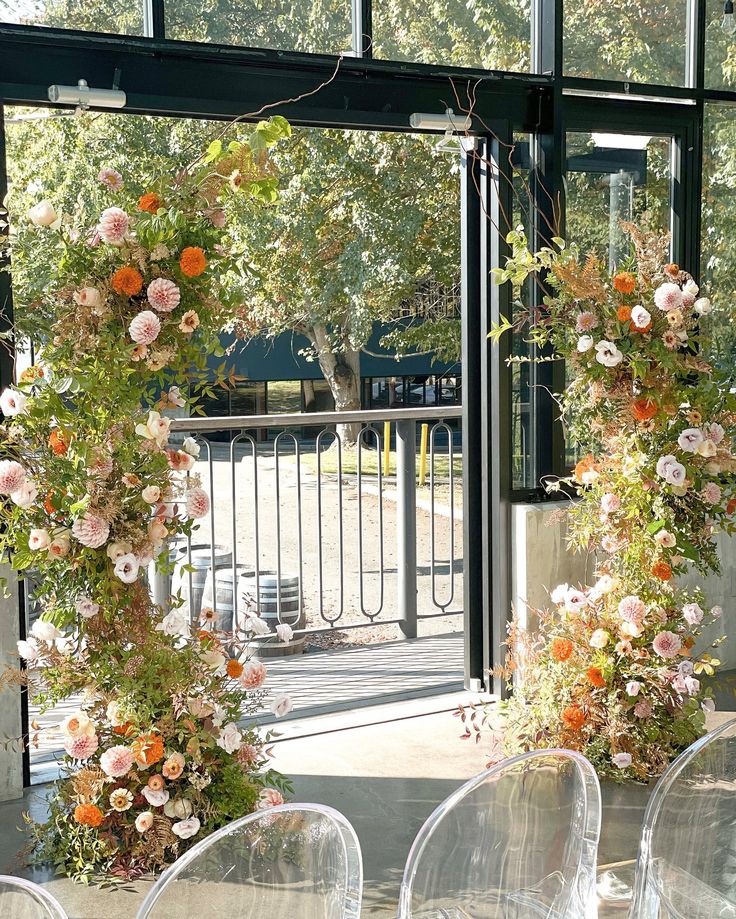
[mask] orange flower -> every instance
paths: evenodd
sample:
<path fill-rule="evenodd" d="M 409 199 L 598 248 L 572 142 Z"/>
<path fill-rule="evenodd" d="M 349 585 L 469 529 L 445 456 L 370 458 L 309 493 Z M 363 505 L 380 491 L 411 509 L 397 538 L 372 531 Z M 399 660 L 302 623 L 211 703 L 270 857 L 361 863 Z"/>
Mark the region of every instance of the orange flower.
<path fill-rule="evenodd" d="M 83 803 L 76 806 L 74 812 L 74 818 L 79 824 L 89 826 L 95 828 L 100 826 L 103 820 L 103 815 L 99 808 L 92 804 Z"/>
<path fill-rule="evenodd" d="M 49 436 L 48 443 L 53 453 L 58 456 L 65 455 L 68 451 L 71 439 L 68 433 L 60 429 L 54 429 Z"/>
<path fill-rule="evenodd" d="M 664 266 L 664 270 L 666 274 L 673 275 L 677 275 L 680 270 L 679 265 L 675 263 L 669 263 Z"/>
<path fill-rule="evenodd" d="M 554 638 L 550 647 L 551 656 L 558 662 L 565 662 L 570 658 L 573 652 L 573 644 L 569 639 L 563 638 Z"/>
<path fill-rule="evenodd" d="M 651 320 L 645 327 L 638 327 L 634 322 L 630 322 L 630 330 L 637 333 L 644 334 L 650 331 L 653 324 Z"/>
<path fill-rule="evenodd" d="M 617 319 L 622 322 L 628 322 L 631 318 L 631 308 L 628 306 L 619 306 L 617 310 Z"/>
<path fill-rule="evenodd" d="M 154 791 L 159 791 L 163 789 L 165 785 L 164 779 L 162 775 L 158 774 L 155 774 L 149 778 L 147 784 L 148 788 Z"/>
<path fill-rule="evenodd" d="M 630 272 L 620 272 L 613 278 L 613 285 L 616 290 L 624 294 L 629 294 L 633 292 L 636 286 L 636 279 Z"/>
<path fill-rule="evenodd" d="M 591 667 L 586 670 L 586 675 L 590 683 L 597 688 L 601 688 L 606 685 L 606 681 L 600 669 L 596 667 Z"/>
<path fill-rule="evenodd" d="M 134 296 L 141 292 L 143 285 L 143 279 L 141 275 L 135 268 L 128 266 L 124 266 L 114 272 L 111 281 L 113 288 L 118 294 L 130 296 Z"/>
<path fill-rule="evenodd" d="M 164 748 L 163 741 L 160 735 L 153 733 L 146 733 L 138 736 L 132 743 L 132 748 L 136 763 L 143 768 L 150 766 L 163 759 L 164 753 Z"/>
<path fill-rule="evenodd" d="M 156 193 L 152 192 L 147 192 L 139 198 L 138 209 L 155 215 L 162 206 L 162 201 Z"/>
<path fill-rule="evenodd" d="M 573 704 L 565 708 L 562 713 L 562 720 L 567 728 L 574 731 L 579 731 L 585 723 L 585 715 L 581 707 Z"/>
<path fill-rule="evenodd" d="M 732 515 L 736 509 L 736 498 L 731 498 L 728 502 L 726 509 L 727 514 Z"/>
<path fill-rule="evenodd" d="M 127 721 L 123 725 L 113 726 L 113 733 L 120 736 L 126 736 L 133 726 L 132 722 Z"/>
<path fill-rule="evenodd" d="M 44 377 L 44 372 L 43 368 L 33 365 L 25 370 L 24 370 L 20 376 L 20 382 L 32 382 L 37 379 L 40 379 Z"/>
<path fill-rule="evenodd" d="M 664 581 L 670 580 L 672 576 L 672 568 L 668 563 L 662 560 L 658 560 L 652 567 L 651 572 L 654 576 Z"/>
<path fill-rule="evenodd" d="M 243 672 L 243 665 L 238 661 L 234 659 L 230 659 L 227 663 L 226 668 L 227 675 L 236 680 Z"/>
<path fill-rule="evenodd" d="M 182 252 L 180 258 L 180 267 L 183 273 L 188 277 L 197 277 L 203 273 L 207 265 L 207 261 L 203 250 L 199 247 L 186 247 Z"/>
<path fill-rule="evenodd" d="M 634 418 L 638 421 L 648 421 L 656 415 L 658 409 L 655 401 L 649 398 L 643 397 L 632 401 L 631 411 Z"/>
<path fill-rule="evenodd" d="M 599 468 L 592 454 L 589 454 L 576 464 L 574 472 L 574 479 L 580 484 L 590 484 L 597 476 Z"/>
<path fill-rule="evenodd" d="M 58 511 L 54 506 L 52 498 L 53 498 L 54 491 L 50 490 L 47 494 L 44 501 L 44 507 L 46 511 L 49 516 L 53 516 Z"/>

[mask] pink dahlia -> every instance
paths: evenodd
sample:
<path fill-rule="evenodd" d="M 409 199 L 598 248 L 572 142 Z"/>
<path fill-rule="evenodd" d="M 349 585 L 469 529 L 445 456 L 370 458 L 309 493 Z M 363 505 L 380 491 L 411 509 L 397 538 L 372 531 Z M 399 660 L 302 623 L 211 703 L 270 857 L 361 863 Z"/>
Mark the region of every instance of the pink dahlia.
<path fill-rule="evenodd" d="M 634 712 L 635 716 L 642 719 L 650 717 L 653 712 L 653 708 L 648 699 L 641 699 L 634 707 Z"/>
<path fill-rule="evenodd" d="M 137 315 L 131 322 L 129 326 L 129 332 L 132 340 L 139 344 L 148 345 L 157 339 L 161 329 L 161 324 L 159 319 L 156 314 L 149 310 L 144 310 Z"/>
<path fill-rule="evenodd" d="M 126 213 L 121 209 L 117 207 L 111 207 L 102 212 L 97 229 L 102 240 L 106 242 L 114 245 L 122 243 L 128 232 L 130 223 L 130 219 Z"/>
<path fill-rule="evenodd" d="M 645 615 L 645 604 L 639 597 L 632 595 L 623 598 L 620 602 L 618 608 L 619 613 L 625 621 L 639 625 L 642 623 Z"/>
<path fill-rule="evenodd" d="M 99 744 L 97 734 L 85 735 L 67 738 L 64 745 L 66 751 L 69 756 L 76 760 L 83 761 L 88 759 L 97 751 Z"/>
<path fill-rule="evenodd" d="M 109 524 L 101 517 L 96 514 L 88 511 L 83 517 L 77 519 L 72 526 L 72 533 L 75 538 L 86 547 L 95 549 L 101 547 L 108 540 L 110 529 Z"/>
<path fill-rule="evenodd" d="M 22 488 L 26 483 L 26 473 L 21 464 L 13 460 L 2 460 L 0 463 L 0 494 L 12 494 Z"/>
<path fill-rule="evenodd" d="M 680 638 L 674 633 L 670 631 L 663 631 L 658 634 L 653 641 L 652 646 L 653 650 L 661 657 L 665 659 L 670 659 L 675 657 L 681 649 L 682 645 Z"/>
<path fill-rule="evenodd" d="M 164 278 L 157 278 L 148 285 L 147 292 L 147 298 L 149 303 L 159 312 L 171 312 L 179 305 L 181 297 L 180 291 L 177 285 L 171 280 Z"/>
<path fill-rule="evenodd" d="M 100 766 L 107 776 L 111 778 L 117 778 L 125 776 L 133 766 L 134 760 L 133 752 L 127 746 L 117 745 L 105 751 L 100 758 Z"/>
<path fill-rule="evenodd" d="M 655 291 L 654 297 L 655 303 L 662 311 L 666 312 L 683 307 L 683 296 L 681 288 L 676 284 L 670 282 L 666 282 L 659 286 Z"/>
<path fill-rule="evenodd" d="M 109 453 L 101 448 L 94 448 L 88 457 L 88 465 L 86 470 L 89 476 L 100 479 L 107 479 L 113 469 L 113 460 Z"/>
<path fill-rule="evenodd" d="M 278 806 L 284 803 L 284 799 L 282 795 L 278 790 L 271 788 L 264 788 L 260 793 L 256 806 L 257 809 L 262 810 L 268 809 L 272 807 Z"/>
<path fill-rule="evenodd" d="M 704 501 L 709 504 L 714 505 L 718 504 L 721 499 L 721 489 L 715 482 L 708 482 L 704 488 L 701 494 Z"/>
<path fill-rule="evenodd" d="M 704 613 L 701 607 L 694 602 L 683 605 L 683 617 L 688 624 L 692 626 L 700 624 L 704 617 Z"/>
<path fill-rule="evenodd" d="M 604 513 L 607 514 L 613 513 L 619 510 L 621 503 L 620 498 L 615 493 L 605 493 L 601 499 L 601 508 Z"/>
<path fill-rule="evenodd" d="M 206 492 L 200 487 L 196 487 L 189 490 L 186 495 L 186 511 L 188 516 L 192 519 L 198 519 L 203 517 L 209 512 L 210 506 L 209 498 Z"/>
<path fill-rule="evenodd" d="M 598 326 L 599 322 L 595 314 L 590 311 L 584 311 L 579 313 L 576 320 L 576 331 L 579 333 L 587 332 L 592 330 Z"/>
<path fill-rule="evenodd" d="M 245 664 L 243 671 L 239 678 L 240 684 L 247 689 L 258 689 L 265 681 L 267 673 L 265 666 L 259 661 L 254 660 Z"/>
<path fill-rule="evenodd" d="M 109 167 L 103 167 L 98 174 L 98 181 L 102 184 L 113 190 L 118 190 L 122 188 L 123 184 L 122 176 L 115 170 Z"/>

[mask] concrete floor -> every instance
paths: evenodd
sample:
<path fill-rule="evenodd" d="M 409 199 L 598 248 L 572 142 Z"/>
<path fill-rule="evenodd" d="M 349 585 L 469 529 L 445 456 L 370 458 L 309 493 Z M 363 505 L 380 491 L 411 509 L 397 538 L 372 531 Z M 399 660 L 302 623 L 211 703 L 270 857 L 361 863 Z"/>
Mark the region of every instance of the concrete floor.
<path fill-rule="evenodd" d="M 433 809 L 461 783 L 484 768 L 484 749 L 459 740 L 459 723 L 450 710 L 456 701 L 468 695 L 442 698 L 444 712 L 430 709 L 426 700 L 375 710 L 376 720 L 393 716 L 401 719 L 346 728 L 345 715 L 325 716 L 301 727 L 301 734 L 293 731 L 276 745 L 274 766 L 294 778 L 296 801 L 326 803 L 343 812 L 355 826 L 363 848 L 365 872 L 364 919 L 387 919 L 395 915 L 397 895 L 405 859 L 414 836 Z M 117 890 L 76 887 L 66 880 L 25 869 L 16 854 L 24 839 L 14 828 L 20 825 L 23 809 L 37 816 L 44 814 L 43 786 L 36 786 L 23 801 L 0 804 L 0 872 L 19 873 L 45 883 L 73 919 L 130 919 L 149 885 L 140 881 Z M 640 824 L 647 797 L 646 788 L 613 786 L 604 788 L 604 820 L 599 856 L 600 868 L 635 857 Z M 601 918 L 625 915 L 624 904 L 614 902 L 601 911 Z M 722 713 L 709 723 L 712 728 L 725 717 Z M 189 916 L 184 906 L 175 919 Z"/>

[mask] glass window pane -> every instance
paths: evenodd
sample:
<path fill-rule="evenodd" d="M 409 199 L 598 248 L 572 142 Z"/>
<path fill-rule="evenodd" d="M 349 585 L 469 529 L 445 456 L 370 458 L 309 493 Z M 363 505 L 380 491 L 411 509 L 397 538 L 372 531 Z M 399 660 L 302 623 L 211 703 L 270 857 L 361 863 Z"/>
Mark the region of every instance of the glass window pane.
<path fill-rule="evenodd" d="M 138 35 L 143 35 L 143 2 L 113 2 L 102 0 L 23 0 L 0 0 L 0 22 L 74 29 L 79 30 Z"/>
<path fill-rule="evenodd" d="M 704 319 L 711 342 L 708 358 L 723 368 L 733 368 L 736 358 L 736 335 L 732 321 L 733 305 L 736 299 L 736 239 L 733 228 L 736 223 L 736 108 L 719 104 L 706 104 L 705 109 L 702 208 L 701 265 L 701 285 L 704 295 L 712 299 L 713 312 Z"/>
<path fill-rule="evenodd" d="M 567 0 L 564 4 L 564 70 L 567 75 L 583 77 L 676 85 L 684 85 L 686 71 L 687 0 L 671 0 L 665 3 L 645 2 L 641 0 Z"/>
<path fill-rule="evenodd" d="M 728 32 L 729 22 L 724 23 L 724 0 L 706 0 L 706 32 L 705 55 L 705 86 L 709 88 L 724 89 L 732 89 L 736 84 L 736 34 Z M 736 17 L 732 17 L 731 24 L 736 24 Z"/>
<path fill-rule="evenodd" d="M 350 50 L 352 45 L 351 5 L 348 0 L 253 0 L 195 0 L 195 2 L 170 2 L 166 3 L 165 24 L 167 38 L 316 53 L 335 54 Z"/>
<path fill-rule="evenodd" d="M 527 72 L 530 68 L 530 0 L 443 0 L 430 4 L 416 0 L 373 0 L 374 57 L 382 59 Z"/>

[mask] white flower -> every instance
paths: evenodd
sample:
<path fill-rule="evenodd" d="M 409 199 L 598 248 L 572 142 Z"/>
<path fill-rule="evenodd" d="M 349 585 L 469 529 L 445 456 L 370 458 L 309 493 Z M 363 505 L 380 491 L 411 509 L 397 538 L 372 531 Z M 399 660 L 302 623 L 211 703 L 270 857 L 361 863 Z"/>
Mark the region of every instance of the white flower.
<path fill-rule="evenodd" d="M 84 287 L 72 294 L 74 301 L 79 305 L 86 306 L 95 311 L 101 306 L 101 298 L 99 290 L 94 287 Z"/>
<path fill-rule="evenodd" d="M 4 390 L 0 396 L 0 409 L 5 417 L 14 417 L 27 412 L 27 404 L 28 398 L 24 393 L 9 387 Z"/>
<path fill-rule="evenodd" d="M 598 649 L 604 648 L 608 643 L 610 639 L 609 633 L 603 629 L 598 629 L 593 632 L 589 641 L 591 647 Z"/>
<path fill-rule="evenodd" d="M 616 367 L 623 359 L 623 353 L 618 349 L 614 343 L 606 340 L 601 340 L 595 345 L 596 353 L 596 360 L 603 365 L 609 368 Z"/>
<path fill-rule="evenodd" d="M 641 683 L 637 681 L 631 681 L 626 684 L 626 692 L 628 696 L 633 697 L 637 696 L 641 689 Z"/>
<path fill-rule="evenodd" d="M 287 695 L 282 694 L 274 698 L 273 701 L 269 707 L 271 712 L 277 717 L 283 717 L 291 711 L 293 707 L 291 700 Z"/>
<path fill-rule="evenodd" d="M 165 803 L 164 810 L 165 815 L 171 818 L 175 818 L 181 820 L 190 817 L 192 813 L 192 805 L 190 799 L 178 797 Z"/>
<path fill-rule="evenodd" d="M 140 791 L 150 805 L 154 807 L 161 807 L 167 804 L 170 796 L 169 791 L 165 789 L 153 789 L 146 785 Z"/>
<path fill-rule="evenodd" d="M 91 598 L 85 596 L 80 598 L 76 601 L 75 606 L 77 613 L 84 618 L 91 618 L 99 612 L 99 604 L 95 603 Z"/>
<path fill-rule="evenodd" d="M 712 713 L 716 710 L 716 706 L 715 702 L 712 698 L 708 698 L 703 700 L 701 704 L 701 708 L 704 713 Z"/>
<path fill-rule="evenodd" d="M 630 766 L 632 762 L 632 758 L 631 754 L 622 752 L 617 754 L 612 757 L 612 761 L 615 766 L 620 769 L 626 768 Z"/>
<path fill-rule="evenodd" d="M 294 632 L 291 626 L 287 623 L 282 623 L 277 625 L 275 630 L 278 639 L 283 642 L 288 642 L 292 640 Z"/>
<path fill-rule="evenodd" d="M 189 436 L 182 442 L 182 450 L 193 457 L 199 457 L 201 451 L 201 447 L 193 437 Z"/>
<path fill-rule="evenodd" d="M 678 444 L 683 451 L 693 453 L 697 452 L 698 448 L 703 442 L 705 438 L 701 430 L 697 428 L 688 428 L 681 433 L 678 439 Z"/>
<path fill-rule="evenodd" d="M 578 339 L 577 346 L 577 350 L 581 353 L 585 353 L 592 349 L 594 345 L 594 340 L 592 336 L 588 335 L 583 335 Z"/>
<path fill-rule="evenodd" d="M 679 486 L 683 485 L 686 473 L 685 468 L 673 455 L 664 455 L 658 461 L 656 467 L 657 474 L 665 480 L 669 484 Z"/>
<path fill-rule="evenodd" d="M 270 627 L 263 619 L 258 616 L 251 616 L 246 619 L 245 626 L 245 631 L 249 632 L 251 631 L 257 636 L 261 636 L 270 634 Z"/>
<path fill-rule="evenodd" d="M 32 206 L 28 212 L 28 216 L 32 223 L 41 227 L 48 227 L 53 225 L 58 219 L 58 215 L 49 201 L 45 199 Z"/>
<path fill-rule="evenodd" d="M 656 544 L 664 548 L 674 548 L 676 544 L 676 537 L 671 533 L 666 530 L 660 530 L 654 537 Z"/>
<path fill-rule="evenodd" d="M 711 301 L 707 298 L 703 297 L 696 300 L 693 307 L 695 312 L 700 315 L 707 315 L 711 312 L 712 308 Z"/>
<path fill-rule="evenodd" d="M 240 747 L 242 743 L 242 736 L 235 723 L 231 722 L 222 728 L 216 742 L 225 752 L 231 754 L 237 751 Z"/>
<path fill-rule="evenodd" d="M 216 649 L 212 648 L 202 653 L 201 656 L 202 661 L 216 673 L 224 670 L 226 663 L 226 658 L 223 653 Z"/>
<path fill-rule="evenodd" d="M 55 640 L 55 649 L 61 654 L 67 657 L 71 655 L 75 647 L 72 639 L 66 636 L 63 636 Z"/>
<path fill-rule="evenodd" d="M 683 608 L 683 617 L 690 626 L 697 625 L 703 620 L 704 614 L 702 608 L 695 602 L 686 604 Z"/>
<path fill-rule="evenodd" d="M 712 439 L 706 439 L 698 446 L 697 451 L 698 455 L 707 458 L 714 457 L 717 453 L 717 446 Z"/>
<path fill-rule="evenodd" d="M 122 557 L 131 553 L 132 551 L 132 547 L 130 543 L 126 542 L 113 542 L 108 545 L 106 552 L 108 556 L 113 562 L 117 562 Z"/>
<path fill-rule="evenodd" d="M 141 496 L 146 503 L 153 504 L 158 503 L 161 497 L 161 490 L 159 486 L 150 485 L 142 489 Z"/>
<path fill-rule="evenodd" d="M 197 834 L 200 828 L 200 822 L 198 818 L 194 817 L 191 817 L 186 820 L 180 821 L 172 825 L 171 830 L 175 835 L 182 839 L 187 839 Z"/>
<path fill-rule="evenodd" d="M 17 641 L 17 649 L 19 657 L 26 661 L 28 663 L 33 663 L 38 659 L 40 650 L 36 641 L 32 638 L 29 639 Z"/>
<path fill-rule="evenodd" d="M 50 559 L 57 558 L 65 558 L 68 554 L 71 548 L 71 541 L 67 531 L 58 533 L 51 541 L 48 548 L 48 554 Z"/>
<path fill-rule="evenodd" d="M 30 551 L 41 551 L 49 548 L 51 540 L 50 535 L 46 529 L 40 528 L 34 528 L 30 530 L 28 543 Z"/>
<path fill-rule="evenodd" d="M 19 507 L 23 509 L 29 509 L 35 501 L 38 495 L 38 488 L 31 482 L 27 481 L 24 485 L 10 495 L 11 500 Z"/>
<path fill-rule="evenodd" d="M 117 558 L 114 568 L 114 573 L 118 579 L 127 584 L 133 583 L 137 580 L 139 572 L 139 564 L 138 560 L 134 554 L 130 553 Z"/>
<path fill-rule="evenodd" d="M 37 619 L 31 628 L 31 634 L 37 639 L 48 642 L 53 642 L 58 638 L 63 636 L 63 633 L 52 623 L 46 620 L 41 619 Z"/>
<path fill-rule="evenodd" d="M 635 327 L 640 330 L 646 329 L 651 324 L 651 315 L 641 304 L 633 307 L 631 314 L 631 321 Z"/>
<path fill-rule="evenodd" d="M 723 615 L 723 610 L 721 606 L 717 605 L 712 607 L 710 611 L 710 615 L 714 618 L 719 618 Z"/>
<path fill-rule="evenodd" d="M 689 279 L 684 285 L 682 289 L 683 293 L 689 296 L 694 298 L 698 296 L 699 291 L 699 287 L 693 279 Z"/>
<path fill-rule="evenodd" d="M 167 395 L 167 399 L 170 404 L 179 407 L 184 407 L 186 403 L 185 399 L 181 396 L 180 387 L 175 385 L 170 387 Z"/>
<path fill-rule="evenodd" d="M 154 441 L 160 448 L 164 447 L 168 441 L 170 425 L 170 420 L 161 416 L 159 412 L 155 411 L 151 411 L 145 424 L 138 424 L 135 429 L 137 434 L 146 439 Z"/>
<path fill-rule="evenodd" d="M 88 716 L 81 710 L 69 715 L 63 720 L 59 726 L 62 733 L 69 737 L 92 736 L 96 733 L 94 724 Z"/>
<path fill-rule="evenodd" d="M 181 609 L 172 609 L 164 618 L 161 622 L 156 625 L 155 630 L 161 631 L 166 635 L 187 637 L 189 634 L 189 618 L 187 612 Z"/>
<path fill-rule="evenodd" d="M 113 727 L 122 726 L 126 720 L 123 716 L 121 705 L 117 700 L 111 700 L 108 704 L 106 710 L 106 715 L 107 719 Z"/>
<path fill-rule="evenodd" d="M 135 822 L 135 827 L 138 832 L 142 834 L 148 831 L 153 825 L 154 817 L 151 811 L 144 811 L 137 816 Z"/>
<path fill-rule="evenodd" d="M 566 583 L 557 585 L 551 593 L 550 597 L 553 603 L 560 605 L 564 603 L 570 589 L 569 584 Z"/>

